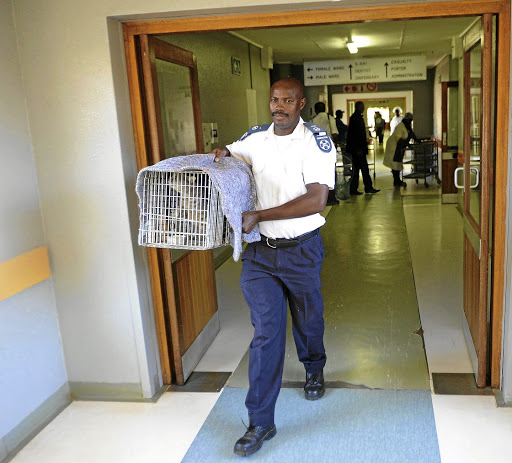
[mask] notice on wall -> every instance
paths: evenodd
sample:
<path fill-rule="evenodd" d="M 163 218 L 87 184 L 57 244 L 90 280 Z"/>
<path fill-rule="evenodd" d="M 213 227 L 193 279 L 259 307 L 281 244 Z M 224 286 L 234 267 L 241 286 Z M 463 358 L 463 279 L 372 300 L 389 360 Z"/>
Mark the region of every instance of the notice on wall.
<path fill-rule="evenodd" d="M 356 93 L 373 92 L 377 92 L 378 90 L 378 84 L 375 82 L 367 82 L 369 83 L 361 84 L 344 84 L 342 87 L 342 93 Z"/>
<path fill-rule="evenodd" d="M 345 84 L 369 82 L 389 82 L 422 80 L 426 80 L 427 76 L 426 67 L 426 56 L 403 56 L 401 57 L 387 57 L 340 60 L 304 62 L 304 80 L 306 86 L 327 85 Z"/>

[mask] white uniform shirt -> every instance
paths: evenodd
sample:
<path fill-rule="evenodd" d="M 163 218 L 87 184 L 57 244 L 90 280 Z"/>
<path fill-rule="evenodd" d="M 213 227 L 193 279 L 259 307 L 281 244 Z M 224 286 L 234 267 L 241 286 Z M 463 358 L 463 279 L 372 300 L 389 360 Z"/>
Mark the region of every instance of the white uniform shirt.
<path fill-rule="evenodd" d="M 318 146 L 313 134 L 304 124 L 301 118 L 293 132 L 288 136 L 275 136 L 274 131 L 274 123 L 265 131 L 256 132 L 227 146 L 232 155 L 244 161 L 251 166 L 255 180 L 257 193 L 257 209 L 261 210 L 276 207 L 286 203 L 306 193 L 306 184 L 317 183 L 327 185 L 330 189 L 334 189 L 334 170 L 336 159 L 336 152 L 333 142 L 329 152 L 322 151 Z M 260 232 L 267 237 L 276 238 L 293 238 L 316 229 L 325 223 L 324 217 L 318 213 L 304 217 L 261 222 L 258 224 Z"/>

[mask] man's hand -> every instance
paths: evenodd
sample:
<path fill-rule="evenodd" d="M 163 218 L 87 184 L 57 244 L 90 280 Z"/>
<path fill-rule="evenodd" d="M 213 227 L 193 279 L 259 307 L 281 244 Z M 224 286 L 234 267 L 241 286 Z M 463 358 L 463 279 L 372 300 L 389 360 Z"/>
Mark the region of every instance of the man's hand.
<path fill-rule="evenodd" d="M 306 193 L 282 205 L 273 208 L 254 211 L 245 211 L 242 215 L 242 229 L 245 234 L 251 232 L 258 223 L 271 220 L 277 220 L 304 217 L 324 210 L 326 203 L 329 189 L 327 185 L 315 183 L 306 185 Z"/>
<path fill-rule="evenodd" d="M 242 231 L 245 233 L 250 233 L 259 222 L 260 220 L 259 215 L 259 211 L 246 211 L 242 213 Z"/>
<path fill-rule="evenodd" d="M 225 157 L 229 157 L 231 154 L 229 150 L 225 147 L 221 148 L 216 148 L 212 150 L 209 154 L 215 154 L 214 162 L 218 162 L 220 159 L 221 158 Z"/>

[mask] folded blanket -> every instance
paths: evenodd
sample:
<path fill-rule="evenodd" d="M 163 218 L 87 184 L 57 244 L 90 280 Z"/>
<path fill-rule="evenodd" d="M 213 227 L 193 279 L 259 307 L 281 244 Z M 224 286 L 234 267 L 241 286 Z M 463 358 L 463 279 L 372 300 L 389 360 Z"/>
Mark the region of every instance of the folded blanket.
<path fill-rule="evenodd" d="M 234 248 L 233 259 L 238 262 L 242 249 L 242 240 L 250 243 L 261 240 L 257 226 L 248 234 L 242 233 L 242 212 L 256 209 L 256 190 L 254 180 L 250 166 L 238 159 L 233 157 L 222 158 L 219 162 L 214 162 L 214 154 L 196 154 L 166 159 L 152 166 L 146 167 L 140 171 L 137 178 L 136 189 L 140 208 L 143 198 L 143 186 L 144 172 L 148 171 L 161 172 L 181 172 L 191 170 L 197 170 L 207 173 L 220 194 L 223 213 L 232 229 L 230 245 Z M 139 230 L 138 243 L 142 245 L 142 230 Z"/>

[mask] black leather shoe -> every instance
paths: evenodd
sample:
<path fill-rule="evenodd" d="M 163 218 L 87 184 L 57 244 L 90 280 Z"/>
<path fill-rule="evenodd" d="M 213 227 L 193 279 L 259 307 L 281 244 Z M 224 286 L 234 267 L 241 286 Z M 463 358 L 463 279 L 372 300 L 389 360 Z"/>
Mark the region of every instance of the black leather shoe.
<path fill-rule="evenodd" d="M 315 374 L 306 373 L 306 383 L 304 387 L 305 397 L 308 400 L 315 400 L 319 399 L 324 396 L 325 390 L 325 386 L 324 382 L 323 371 Z"/>
<path fill-rule="evenodd" d="M 381 190 L 373 188 L 372 189 L 366 190 L 365 189 L 365 193 L 369 193 L 374 194 L 379 192 Z"/>
<path fill-rule="evenodd" d="M 277 430 L 276 430 L 275 424 L 268 426 L 254 426 L 250 425 L 243 437 L 237 441 L 234 447 L 234 453 L 241 456 L 248 456 L 258 451 L 262 446 L 264 441 L 272 439 L 276 434 Z"/>
<path fill-rule="evenodd" d="M 361 195 L 364 193 L 357 191 L 352 191 L 351 190 L 350 195 Z"/>

